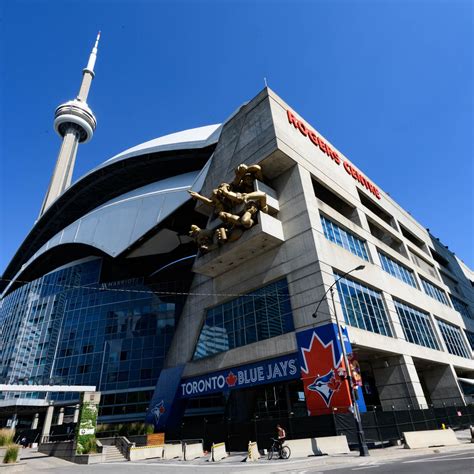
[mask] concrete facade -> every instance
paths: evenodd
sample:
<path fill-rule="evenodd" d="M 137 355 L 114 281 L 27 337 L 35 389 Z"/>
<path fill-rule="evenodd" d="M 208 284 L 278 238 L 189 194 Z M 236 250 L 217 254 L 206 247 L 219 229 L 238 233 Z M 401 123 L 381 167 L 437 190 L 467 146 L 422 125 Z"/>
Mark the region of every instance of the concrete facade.
<path fill-rule="evenodd" d="M 458 376 L 474 377 L 474 366 L 471 349 L 465 331 L 474 331 L 474 298 L 472 274 L 453 254 L 385 193 L 353 170 L 359 169 L 331 144 L 331 148 L 337 152 L 338 161 L 314 144 L 309 135 L 314 129 L 270 89 L 266 89 L 238 111 L 223 127 L 201 194 L 208 195 L 218 183 L 232 179 L 234 169 L 240 164 L 260 164 L 267 184 L 275 190 L 279 201 L 278 219 L 282 226 L 284 241 L 271 248 L 252 249 L 252 259 L 240 264 L 239 259 L 247 250 L 245 242 L 238 241 L 196 260 L 193 270 L 197 273 L 189 293 L 205 296 L 189 296 L 166 361 L 167 368 L 184 364 L 183 377 L 190 377 L 295 352 L 297 348 L 295 333 L 335 320 L 332 309 L 324 299 L 316 321 L 312 316 L 316 304 L 334 281 L 334 271 L 342 274 L 364 263 L 365 269 L 353 276 L 358 282 L 382 294 L 392 333 L 392 338 L 348 325 L 349 337 L 362 365 L 373 374 L 382 409 L 424 408 L 430 405 L 463 405 L 464 398 L 457 380 Z M 244 294 L 285 276 L 289 284 L 295 331 L 194 361 L 193 355 L 208 308 L 229 300 L 228 294 Z M 439 346 L 438 350 L 407 341 L 395 305 L 396 301 L 403 302 L 426 314 Z M 368 262 L 325 237 L 321 214 L 367 243 Z M 437 322 L 439 319 L 458 328 L 468 357 L 450 354 Z M 379 251 L 413 272 L 417 288 L 411 286 L 383 269 Z M 343 203 L 343 207 L 329 204 L 315 194 L 315 181 L 327 189 Z M 446 305 L 425 293 L 421 279 L 429 282 L 449 296 Z M 451 294 L 469 308 L 464 316 L 452 306 Z M 231 266 L 218 269 L 232 245 L 235 256 Z M 202 268 L 213 259 L 217 269 L 212 277 Z M 288 112 L 303 125 L 298 129 Z M 338 298 L 338 311 L 342 311 Z"/>

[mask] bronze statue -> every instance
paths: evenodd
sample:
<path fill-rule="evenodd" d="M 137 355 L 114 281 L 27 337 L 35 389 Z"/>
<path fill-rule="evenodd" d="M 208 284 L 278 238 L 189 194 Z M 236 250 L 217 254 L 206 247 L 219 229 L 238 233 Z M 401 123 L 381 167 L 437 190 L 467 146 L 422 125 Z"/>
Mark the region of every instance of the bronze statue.
<path fill-rule="evenodd" d="M 204 230 L 194 225 L 191 228 L 190 235 L 197 243 L 201 251 L 205 253 L 217 247 L 217 245 L 225 242 L 237 240 L 242 235 L 243 229 L 250 229 L 255 223 L 255 216 L 259 210 L 268 213 L 267 197 L 264 192 L 254 190 L 254 183 L 256 179 L 262 180 L 262 174 L 260 165 L 253 165 L 249 166 L 242 164 L 235 169 L 235 177 L 231 184 L 223 183 L 213 190 L 209 198 L 193 191 L 189 191 L 192 198 L 200 201 L 213 208 L 215 215 L 227 226 L 222 226 L 214 230 Z"/>

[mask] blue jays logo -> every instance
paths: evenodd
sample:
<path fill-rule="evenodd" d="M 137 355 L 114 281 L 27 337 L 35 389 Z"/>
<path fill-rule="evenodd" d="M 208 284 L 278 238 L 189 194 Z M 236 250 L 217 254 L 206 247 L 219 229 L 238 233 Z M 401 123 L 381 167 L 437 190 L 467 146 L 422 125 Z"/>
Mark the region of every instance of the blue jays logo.
<path fill-rule="evenodd" d="M 320 414 L 329 413 L 332 408 L 336 407 L 340 409 L 350 405 L 349 393 L 345 383 L 343 357 L 337 343 L 337 334 L 331 324 L 299 333 L 300 357 L 303 383 L 306 397 L 307 408 L 310 414 Z"/>
<path fill-rule="evenodd" d="M 155 405 L 151 412 L 153 416 L 155 426 L 157 426 L 159 422 L 159 420 L 161 416 L 166 410 L 164 406 L 164 402 L 162 399 L 160 402 Z"/>
<path fill-rule="evenodd" d="M 307 389 L 311 391 L 317 392 L 322 398 L 328 407 L 330 406 L 331 399 L 335 392 L 339 390 L 341 383 L 340 379 L 336 375 L 334 370 L 330 370 L 327 374 L 317 377 L 312 384 L 308 385 Z"/>

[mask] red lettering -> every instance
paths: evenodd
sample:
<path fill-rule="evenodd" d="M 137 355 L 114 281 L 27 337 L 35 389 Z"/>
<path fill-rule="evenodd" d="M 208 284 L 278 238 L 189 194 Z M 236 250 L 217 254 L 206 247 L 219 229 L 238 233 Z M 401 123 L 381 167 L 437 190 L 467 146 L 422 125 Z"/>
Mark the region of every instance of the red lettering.
<path fill-rule="evenodd" d="M 313 131 L 309 130 L 308 131 L 308 136 L 314 145 L 318 146 L 318 138 L 316 134 Z"/>
<path fill-rule="evenodd" d="M 290 110 L 287 110 L 287 115 L 289 123 L 299 130 L 301 134 L 308 137 L 315 146 L 317 146 L 339 166 L 341 162 L 341 159 L 337 152 L 332 149 L 326 142 L 316 135 L 316 133 L 308 128 L 303 121 L 298 120 Z M 379 199 L 381 199 L 381 195 L 379 191 L 363 174 L 359 172 L 347 161 L 343 161 L 343 166 L 347 173 L 350 175 L 372 193 Z"/>
<path fill-rule="evenodd" d="M 339 156 L 338 153 L 333 150 L 332 151 L 331 156 L 333 160 L 334 160 L 337 165 L 341 165 L 340 164 L 341 161 Z"/>
<path fill-rule="evenodd" d="M 333 151 L 331 147 L 329 146 L 331 145 L 326 144 L 327 152 L 328 156 L 332 159 L 332 153 Z"/>
<path fill-rule="evenodd" d="M 322 139 L 318 137 L 318 144 L 320 149 L 325 153 L 327 153 L 326 144 Z"/>
<path fill-rule="evenodd" d="M 305 136 L 309 135 L 308 134 L 308 130 L 305 125 L 302 121 L 298 121 L 297 124 L 297 126 L 300 132 Z"/>
<path fill-rule="evenodd" d="M 298 121 L 291 111 L 289 110 L 287 110 L 287 114 L 288 118 L 290 124 L 293 124 L 296 129 L 298 126 Z"/>

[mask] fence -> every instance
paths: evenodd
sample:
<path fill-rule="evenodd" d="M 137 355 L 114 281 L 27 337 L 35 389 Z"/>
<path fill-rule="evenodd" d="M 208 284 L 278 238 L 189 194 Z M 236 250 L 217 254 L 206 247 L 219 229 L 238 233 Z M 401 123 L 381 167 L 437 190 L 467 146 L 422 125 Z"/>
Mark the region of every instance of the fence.
<path fill-rule="evenodd" d="M 465 429 L 474 423 L 474 405 L 462 407 L 454 407 L 430 408 L 419 410 L 387 411 L 378 411 L 376 410 L 362 414 L 362 423 L 367 441 L 375 444 L 379 443 L 383 446 L 384 442 L 401 439 L 403 431 L 418 431 L 436 429 L 441 428 L 443 424 L 454 429 Z M 357 439 L 355 428 L 349 429 L 343 429 L 341 422 L 337 428 L 345 433 L 350 443 L 357 444 Z"/>
<path fill-rule="evenodd" d="M 211 422 L 204 419 L 185 419 L 180 428 L 166 431 L 166 439 L 204 438 L 204 449 L 210 450 L 212 443 L 225 442 L 228 450 L 233 451 L 246 451 L 249 440 L 257 440 L 259 448 L 269 448 L 271 444 L 270 438 L 275 436 L 277 422 L 286 428 L 288 439 L 294 439 L 342 435 L 346 435 L 349 445 L 354 448 L 358 445 L 354 417 L 351 413 L 341 414 L 336 413 L 312 417 L 306 416 L 282 416 L 273 418 L 257 419 L 245 422 L 235 422 L 231 420 Z M 401 439 L 404 431 L 416 431 L 441 428 L 442 424 L 455 429 L 464 429 L 474 424 L 474 405 L 460 407 L 431 408 L 419 410 L 412 409 L 388 411 L 374 410 L 362 414 L 362 423 L 367 442 L 372 447 L 382 447 L 389 442 Z"/>

